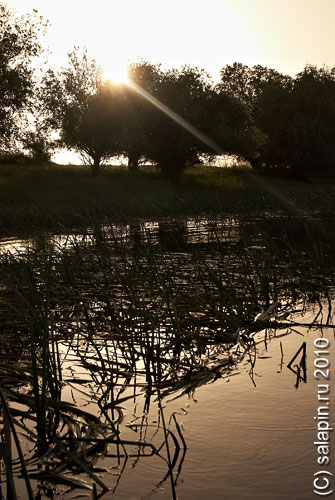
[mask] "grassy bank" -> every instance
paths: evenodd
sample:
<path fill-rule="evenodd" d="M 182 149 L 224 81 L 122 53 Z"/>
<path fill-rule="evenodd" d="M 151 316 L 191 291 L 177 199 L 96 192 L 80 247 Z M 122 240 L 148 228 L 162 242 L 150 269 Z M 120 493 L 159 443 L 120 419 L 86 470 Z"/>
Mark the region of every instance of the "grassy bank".
<path fill-rule="evenodd" d="M 93 180 L 88 167 L 70 166 L 0 165 L 0 233 L 5 234 L 33 230 L 38 228 L 57 229 L 86 226 L 98 221 L 122 221 L 134 218 L 151 218 L 210 212 L 219 214 L 224 213 L 302 212 L 331 214 L 334 210 L 335 184 L 330 182 L 302 182 L 266 177 L 247 169 L 221 169 L 213 167 L 194 167 L 185 172 L 179 184 L 175 185 L 163 178 L 155 169 L 148 167 L 136 173 L 115 167 L 107 167 L 99 178 Z"/>

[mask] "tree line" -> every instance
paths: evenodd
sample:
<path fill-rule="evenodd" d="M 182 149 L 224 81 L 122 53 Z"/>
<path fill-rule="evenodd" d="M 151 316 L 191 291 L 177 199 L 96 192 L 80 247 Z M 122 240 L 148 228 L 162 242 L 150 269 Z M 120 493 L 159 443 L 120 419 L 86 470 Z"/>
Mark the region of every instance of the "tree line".
<path fill-rule="evenodd" d="M 176 180 L 186 166 L 218 154 L 233 154 L 248 160 L 254 168 L 276 171 L 280 173 L 299 176 L 309 171 L 333 169 L 335 162 L 335 68 L 308 66 L 293 78 L 257 64 L 251 68 L 240 63 L 223 66 L 219 84 L 213 84 L 205 71 L 197 67 L 184 66 L 180 69 L 163 70 L 162 65 L 141 61 L 130 65 L 128 69 L 129 82 L 125 85 L 104 80 L 101 69 L 94 60 L 89 59 L 86 51 L 76 48 L 69 54 L 67 65 L 57 72 L 50 69 L 37 79 L 36 62 L 43 52 L 39 35 L 47 26 L 37 12 L 19 18 L 4 5 L 0 3 L 0 149 L 12 148 L 20 140 L 24 147 L 44 159 L 50 157 L 52 131 L 60 134 L 57 144 L 76 151 L 90 164 L 95 175 L 99 174 L 102 163 L 115 156 L 127 155 L 129 168 L 136 170 L 143 161 L 153 162 L 168 177 Z M 34 129 L 30 126 L 34 116 Z"/>

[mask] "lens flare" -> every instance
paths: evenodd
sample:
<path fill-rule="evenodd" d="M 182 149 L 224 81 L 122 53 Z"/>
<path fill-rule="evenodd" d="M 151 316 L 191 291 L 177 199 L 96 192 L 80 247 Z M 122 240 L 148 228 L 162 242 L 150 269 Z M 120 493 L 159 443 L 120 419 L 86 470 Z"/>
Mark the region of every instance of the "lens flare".
<path fill-rule="evenodd" d="M 195 137 L 199 140 L 205 144 L 216 153 L 220 155 L 224 153 L 223 149 L 216 143 L 183 118 L 150 94 L 133 81 L 129 79 L 127 85 L 156 107 L 186 130 Z"/>

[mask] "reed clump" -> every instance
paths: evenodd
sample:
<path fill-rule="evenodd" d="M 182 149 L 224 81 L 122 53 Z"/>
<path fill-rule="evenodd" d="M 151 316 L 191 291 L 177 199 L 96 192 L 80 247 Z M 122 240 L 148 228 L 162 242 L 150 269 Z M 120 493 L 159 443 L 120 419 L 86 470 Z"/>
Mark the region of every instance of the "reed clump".
<path fill-rule="evenodd" d="M 196 387 L 230 373 L 252 344 L 254 334 L 266 329 L 288 329 L 294 326 L 289 314 L 298 303 L 303 310 L 312 298 L 320 303 L 323 296 L 331 303 L 330 285 L 333 267 L 324 248 L 317 247 L 302 258 L 299 249 L 288 243 L 285 249 L 259 247 L 251 248 L 214 239 L 205 251 L 199 246 L 168 250 L 148 235 L 126 241 L 110 227 L 99 227 L 78 238 L 70 236 L 62 246 L 52 241 L 37 249 L 0 256 L 1 314 L 3 319 L 0 337 L 20 337 L 19 365 L 2 358 L 0 364 L 4 443 L 18 431 L 34 444 L 33 452 L 26 456 L 17 444 L 17 456 L 11 469 L 12 458 L 1 454 L 7 470 L 7 487 L 12 488 L 13 479 L 19 470 L 24 471 L 28 493 L 32 488 L 30 482 L 39 480 L 44 488 L 51 484 L 75 488 L 98 488 L 105 492 L 109 487 L 96 473 L 96 462 L 111 457 L 110 447 L 115 447 L 114 457 L 129 456 L 128 447 L 136 445 L 139 453 L 157 454 L 166 460 L 172 489 L 175 481 L 172 470 L 178 460 L 180 448 L 186 448 L 178 422 L 174 422 L 174 431 L 169 427 L 163 413 L 162 399 L 170 394 L 192 393 Z M 163 424 L 165 449 L 152 442 L 124 439 L 120 430 L 124 405 L 132 404 L 142 392 L 143 410 L 147 415 L 154 399 L 158 402 L 159 421 Z M 80 479 L 71 481 L 68 471 L 79 471 L 91 480 L 91 485 Z M 69 389 L 77 394 L 72 402 L 63 396 Z M 76 403 L 76 398 L 84 398 L 89 410 Z M 38 469 L 36 463 L 49 465 Z"/>

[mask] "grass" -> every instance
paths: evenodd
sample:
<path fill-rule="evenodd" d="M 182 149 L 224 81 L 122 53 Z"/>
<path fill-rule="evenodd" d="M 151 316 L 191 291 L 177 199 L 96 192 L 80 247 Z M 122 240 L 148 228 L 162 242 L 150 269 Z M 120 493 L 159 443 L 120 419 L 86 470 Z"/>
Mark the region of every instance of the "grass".
<path fill-rule="evenodd" d="M 100 177 L 96 179 L 92 178 L 88 167 L 70 166 L 0 165 L 0 234 L 19 233 L 45 229 L 58 230 L 89 226 L 99 222 L 111 221 L 115 222 L 143 218 L 156 218 L 206 213 L 222 214 L 253 213 L 311 213 L 334 214 L 335 184 L 329 182 L 301 182 L 268 177 L 260 175 L 247 168 L 233 169 L 221 169 L 213 167 L 194 167 L 185 172 L 178 185 L 166 180 L 153 167 L 146 167 L 138 172 L 129 172 L 123 168 L 107 167 Z"/>

